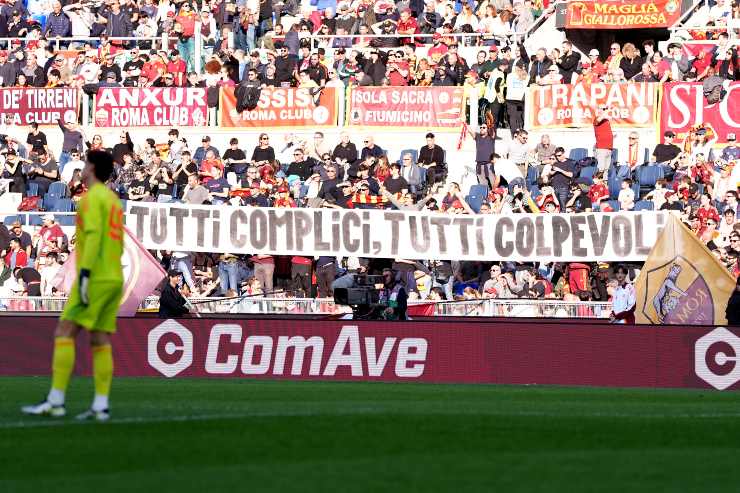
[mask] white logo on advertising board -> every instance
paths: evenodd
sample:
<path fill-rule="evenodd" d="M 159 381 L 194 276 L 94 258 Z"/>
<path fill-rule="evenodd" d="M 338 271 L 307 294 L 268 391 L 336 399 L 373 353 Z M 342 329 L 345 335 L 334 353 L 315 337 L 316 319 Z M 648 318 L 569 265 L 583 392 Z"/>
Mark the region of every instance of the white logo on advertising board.
<path fill-rule="evenodd" d="M 190 330 L 174 320 L 167 320 L 157 326 L 149 332 L 147 348 L 148 352 L 148 361 L 150 365 L 166 377 L 170 378 L 179 374 L 190 366 L 193 360 L 193 336 Z M 172 357 L 165 361 L 160 355 L 160 343 L 164 343 L 162 349 L 164 353 Z"/>
<path fill-rule="evenodd" d="M 740 352 L 740 338 L 725 328 L 720 326 L 697 340 L 695 344 L 695 371 L 697 376 L 718 390 L 724 390 L 740 380 L 740 367 L 738 363 Z"/>

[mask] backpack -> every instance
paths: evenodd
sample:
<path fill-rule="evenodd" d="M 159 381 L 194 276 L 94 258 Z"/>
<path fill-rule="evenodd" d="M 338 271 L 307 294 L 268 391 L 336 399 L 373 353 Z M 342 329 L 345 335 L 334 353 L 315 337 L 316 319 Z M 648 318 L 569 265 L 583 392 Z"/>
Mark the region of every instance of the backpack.
<path fill-rule="evenodd" d="M 28 196 L 24 197 L 18 207 L 18 211 L 22 211 L 26 212 L 31 211 L 38 211 L 40 208 L 41 197 L 37 196 Z"/>

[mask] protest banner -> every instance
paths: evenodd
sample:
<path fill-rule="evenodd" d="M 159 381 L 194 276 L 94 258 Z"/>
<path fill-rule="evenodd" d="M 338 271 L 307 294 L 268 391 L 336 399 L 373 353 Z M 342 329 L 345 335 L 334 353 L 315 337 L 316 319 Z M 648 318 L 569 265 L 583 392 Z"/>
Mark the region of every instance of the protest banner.
<path fill-rule="evenodd" d="M 595 83 L 593 84 L 561 84 L 530 87 L 528 98 L 528 127 L 532 129 L 576 127 L 590 127 L 593 123 L 596 108 L 602 105 L 608 106 L 612 126 L 648 127 L 654 124 L 657 118 L 658 88 L 659 84 L 653 83 L 615 84 Z"/>
<path fill-rule="evenodd" d="M 143 203 L 128 201 L 127 206 L 126 225 L 147 249 L 292 255 L 352 256 L 390 258 L 423 258 L 469 260 L 556 261 L 578 261 L 645 260 L 665 220 L 665 213 L 647 212 L 567 214 L 454 216 L 432 213 L 415 213 L 385 210 L 346 210 L 224 207 L 201 205 Z"/>
<path fill-rule="evenodd" d="M 734 133 L 738 135 L 740 127 L 740 82 L 731 82 L 727 87 L 725 96 L 717 103 L 709 104 L 703 94 L 703 86 L 701 82 L 676 82 L 664 84 L 661 102 L 660 121 L 660 133 L 671 130 L 677 134 L 677 141 L 683 139 L 693 126 L 704 125 L 713 129 L 719 144 L 727 144 L 727 133 Z"/>
<path fill-rule="evenodd" d="M 458 129 L 463 119 L 464 88 L 460 87 L 355 87 L 349 92 L 347 113 L 349 125 L 365 127 L 394 127 L 436 129 Z"/>
<path fill-rule="evenodd" d="M 569 29 L 628 29 L 651 28 L 668 28 L 677 22 L 682 12 L 681 2 L 677 0 L 638 0 L 608 1 L 572 0 L 557 6 L 556 23 L 558 27 Z"/>
<path fill-rule="evenodd" d="M 197 126 L 204 126 L 207 122 L 207 97 L 205 88 L 186 88 L 182 87 L 160 88 L 150 88 L 102 87 L 95 98 L 94 124 L 99 127 Z"/>
<path fill-rule="evenodd" d="M 79 105 L 79 94 L 76 88 L 39 88 L 11 87 L 0 89 L 0 123 L 11 125 L 28 125 L 34 122 L 40 125 L 52 125 L 60 121 L 77 121 Z"/>
<path fill-rule="evenodd" d="M 310 88 L 279 88 L 267 87 L 262 89 L 256 108 L 239 113 L 236 109 L 236 97 L 232 88 L 222 88 L 221 93 L 221 119 L 220 123 L 222 127 L 244 127 L 248 128 L 273 127 L 308 127 L 313 128 L 335 126 L 338 121 L 338 89 L 328 87 L 323 89 L 317 94 L 313 94 Z"/>

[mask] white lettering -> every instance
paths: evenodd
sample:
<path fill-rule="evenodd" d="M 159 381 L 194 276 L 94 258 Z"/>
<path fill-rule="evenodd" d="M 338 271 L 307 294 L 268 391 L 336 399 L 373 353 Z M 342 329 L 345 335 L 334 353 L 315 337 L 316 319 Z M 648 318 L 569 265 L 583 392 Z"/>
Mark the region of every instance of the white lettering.
<path fill-rule="evenodd" d="M 223 363 L 218 363 L 219 349 L 221 345 L 222 336 L 227 335 L 230 343 L 240 343 L 242 336 L 242 327 L 236 324 L 217 324 L 211 330 L 205 364 L 205 369 L 208 374 L 231 374 L 236 370 L 238 363 L 239 355 L 229 355 Z"/>
<path fill-rule="evenodd" d="M 249 336 L 246 340 L 242 359 L 241 370 L 244 375 L 263 375 L 267 373 L 269 369 L 272 356 L 273 342 L 273 338 L 269 336 Z M 256 363 L 253 362 L 254 355 L 256 347 L 260 347 L 259 361 Z"/>
<path fill-rule="evenodd" d="M 426 360 L 427 350 L 427 341 L 422 338 L 407 338 L 401 340 L 399 344 L 395 368 L 395 372 L 398 377 L 407 378 L 416 378 L 423 374 L 425 366 L 423 362 Z M 409 365 L 408 363 L 418 362 L 420 363 Z"/>
<path fill-rule="evenodd" d="M 341 330 L 323 374 L 326 376 L 334 376 L 339 366 L 346 366 L 350 367 L 352 376 L 363 376 L 362 359 L 360 347 L 359 328 L 356 326 L 345 326 Z M 344 353 L 347 346 L 349 349 L 349 353 Z"/>

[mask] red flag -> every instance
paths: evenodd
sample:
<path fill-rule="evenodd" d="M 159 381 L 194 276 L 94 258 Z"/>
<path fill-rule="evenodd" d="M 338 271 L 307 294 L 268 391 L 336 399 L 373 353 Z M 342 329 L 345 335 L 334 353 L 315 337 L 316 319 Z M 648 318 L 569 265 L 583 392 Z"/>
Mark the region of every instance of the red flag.
<path fill-rule="evenodd" d="M 407 309 L 407 313 L 409 316 L 426 317 L 434 316 L 436 303 L 434 302 L 430 302 L 428 303 L 422 303 L 418 304 L 408 305 Z"/>
<path fill-rule="evenodd" d="M 462 147 L 467 134 L 468 128 L 467 123 L 463 121 L 461 128 L 461 132 L 458 141 L 457 146 L 457 150 L 460 150 Z"/>
<path fill-rule="evenodd" d="M 122 260 L 124 275 L 124 292 L 118 315 L 126 317 L 134 316 L 142 301 L 151 294 L 164 278 L 166 273 L 159 263 L 127 228 L 124 228 L 126 233 L 124 244 L 124 252 Z M 58 291 L 68 294 L 76 278 L 75 254 L 73 251 L 55 278 L 54 283 Z"/>

